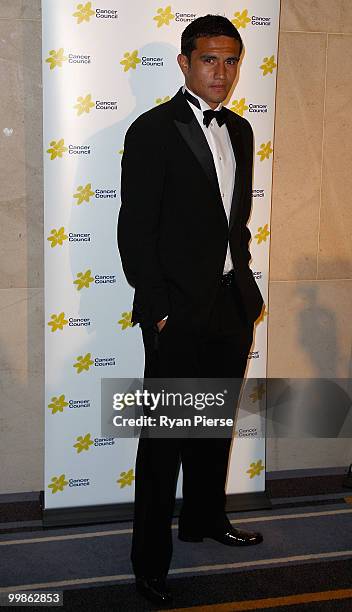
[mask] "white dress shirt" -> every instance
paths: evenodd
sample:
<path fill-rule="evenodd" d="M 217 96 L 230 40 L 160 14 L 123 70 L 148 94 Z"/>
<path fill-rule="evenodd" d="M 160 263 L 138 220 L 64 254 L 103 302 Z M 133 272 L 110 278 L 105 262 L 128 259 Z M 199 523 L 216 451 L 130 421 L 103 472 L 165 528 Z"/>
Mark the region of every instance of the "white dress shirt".
<path fill-rule="evenodd" d="M 199 101 L 200 109 L 187 100 L 188 103 L 194 113 L 205 136 L 213 156 L 218 181 L 223 204 L 227 219 L 229 223 L 229 220 L 235 179 L 236 163 L 231 142 L 226 125 L 219 126 L 215 118 L 211 120 L 208 128 L 203 124 L 203 111 L 210 109 L 209 105 L 190 90 L 184 86 L 183 93 L 185 89 Z M 223 273 L 225 274 L 234 268 L 230 250 L 228 243 Z M 215 110 L 220 110 L 222 105 L 220 104 Z"/>

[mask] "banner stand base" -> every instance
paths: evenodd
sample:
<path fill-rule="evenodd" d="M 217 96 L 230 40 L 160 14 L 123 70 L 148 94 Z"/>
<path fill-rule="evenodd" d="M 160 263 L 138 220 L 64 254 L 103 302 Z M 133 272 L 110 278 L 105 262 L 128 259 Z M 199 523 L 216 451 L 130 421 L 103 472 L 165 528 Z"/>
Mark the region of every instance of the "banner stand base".
<path fill-rule="evenodd" d="M 226 504 L 226 512 L 240 512 L 254 510 L 258 510 L 271 509 L 272 507 L 271 501 L 269 495 L 265 490 L 260 492 L 245 493 L 237 494 L 233 494 L 227 495 Z"/>
<path fill-rule="evenodd" d="M 352 463 L 349 467 L 347 474 L 344 476 L 343 485 L 344 487 L 352 489 Z"/>
<path fill-rule="evenodd" d="M 108 504 L 74 507 L 46 509 L 44 506 L 44 492 L 40 491 L 40 502 L 42 510 L 42 515 L 43 527 L 70 526 L 89 524 L 124 522 L 131 522 L 133 519 L 133 513 L 134 505 L 132 502 L 126 503 Z M 231 494 L 227 496 L 226 507 L 226 512 L 231 512 L 268 509 L 272 507 L 268 494 L 265 492 L 260 492 L 237 494 Z M 176 500 L 174 516 L 178 517 L 181 507 L 181 500 Z"/>

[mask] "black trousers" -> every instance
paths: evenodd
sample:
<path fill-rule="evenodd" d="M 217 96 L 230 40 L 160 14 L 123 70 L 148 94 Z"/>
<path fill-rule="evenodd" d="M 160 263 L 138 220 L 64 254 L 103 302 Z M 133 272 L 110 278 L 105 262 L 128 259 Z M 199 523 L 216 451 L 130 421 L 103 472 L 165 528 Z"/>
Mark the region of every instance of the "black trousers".
<path fill-rule="evenodd" d="M 199 533 L 204 530 L 225 524 L 225 487 L 231 439 L 202 438 L 170 439 L 140 438 L 136 461 L 134 522 L 131 558 L 135 576 L 167 576 L 172 554 L 172 539 L 171 524 L 173 515 L 178 474 L 181 462 L 183 473 L 183 501 L 179 524 L 189 532 Z M 236 287 L 219 286 L 217 297 L 207 327 L 201 333 L 187 329 L 187 321 L 176 325 L 170 317 L 160 333 L 154 327 L 142 329 L 145 352 L 145 377 L 204 378 L 242 378 L 245 372 L 248 355 L 252 343 L 253 325 L 247 322 Z"/>

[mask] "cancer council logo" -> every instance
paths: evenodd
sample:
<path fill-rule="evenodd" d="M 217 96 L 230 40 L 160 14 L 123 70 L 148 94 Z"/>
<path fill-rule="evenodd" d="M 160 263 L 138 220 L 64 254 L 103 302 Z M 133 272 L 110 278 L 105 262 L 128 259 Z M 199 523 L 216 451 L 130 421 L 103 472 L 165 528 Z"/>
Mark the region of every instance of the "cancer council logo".
<path fill-rule="evenodd" d="M 273 152 L 273 150 L 271 146 L 271 140 L 270 140 L 266 143 L 262 143 L 259 150 L 256 154 L 260 157 L 260 162 L 262 162 L 266 159 L 269 159 L 271 155 Z"/>
<path fill-rule="evenodd" d="M 68 320 L 65 318 L 65 314 L 66 313 L 62 312 L 58 314 L 53 314 L 51 315 L 51 319 L 48 323 L 48 326 L 52 328 L 51 329 L 52 332 L 56 332 L 58 330 L 63 330 L 66 325 L 68 324 Z"/>
<path fill-rule="evenodd" d="M 264 322 L 265 319 L 268 315 L 269 314 L 267 309 L 266 306 L 262 309 L 262 310 L 261 314 L 259 316 L 256 321 L 256 325 L 260 325 L 259 324 Z"/>
<path fill-rule="evenodd" d="M 246 28 L 248 24 L 256 27 L 263 28 L 271 26 L 271 16 L 260 16 L 256 15 L 248 16 L 248 9 L 243 9 L 245 10 L 235 12 L 232 21 L 236 28 L 238 29 L 242 28 Z"/>
<path fill-rule="evenodd" d="M 94 443 L 92 439 L 91 440 L 91 435 L 92 434 L 88 433 L 84 436 L 80 436 L 76 437 L 77 442 L 72 446 L 76 449 L 78 454 L 85 450 L 86 451 L 88 451 L 93 443 Z"/>
<path fill-rule="evenodd" d="M 76 205 L 80 205 L 84 202 L 85 202 L 89 203 L 91 196 L 92 198 L 95 194 L 91 187 L 91 183 L 87 183 L 85 186 L 81 185 L 77 186 L 76 193 L 72 196 L 77 200 Z"/>
<path fill-rule="evenodd" d="M 77 273 L 77 278 L 73 282 L 74 285 L 76 285 L 76 289 L 79 291 L 84 288 L 89 288 L 91 283 L 94 282 L 94 278 L 91 275 L 91 270 L 89 269 L 84 272 L 81 272 Z"/>
<path fill-rule="evenodd" d="M 265 394 L 265 387 L 264 383 L 260 383 L 254 387 L 252 392 L 249 396 L 252 401 L 252 403 L 256 403 L 257 402 L 263 398 Z"/>
<path fill-rule="evenodd" d="M 267 237 L 271 234 L 270 233 L 268 229 L 268 224 L 266 224 L 263 226 L 258 227 L 257 234 L 255 234 L 255 237 L 258 245 L 262 243 L 262 242 L 266 242 Z"/>
<path fill-rule="evenodd" d="M 85 113 L 88 114 L 90 113 L 91 109 L 95 107 L 95 103 L 96 102 L 92 101 L 92 97 L 91 94 L 87 94 L 86 96 L 80 96 L 77 98 L 77 102 L 74 106 L 74 107 L 77 111 L 77 116 L 80 116 Z"/>
<path fill-rule="evenodd" d="M 57 158 L 62 158 L 64 153 L 69 149 L 65 146 L 64 139 L 61 139 L 57 141 L 54 140 L 50 142 L 50 148 L 46 152 L 50 155 L 50 159 L 53 160 Z"/>
<path fill-rule="evenodd" d="M 246 98 L 242 98 L 239 100 L 236 99 L 232 101 L 232 102 L 230 110 L 235 113 L 241 116 L 243 116 L 245 111 L 249 108 L 246 104 Z"/>
<path fill-rule="evenodd" d="M 138 56 L 138 50 L 135 50 L 131 52 L 132 53 L 128 52 L 124 53 L 123 59 L 119 63 L 124 66 L 124 72 L 126 72 L 130 69 L 131 69 L 135 70 L 137 65 L 142 62 L 141 61 L 141 60 Z"/>
<path fill-rule="evenodd" d="M 67 61 L 68 57 L 64 55 L 64 50 L 65 49 L 61 48 L 56 51 L 57 50 L 52 50 L 49 52 L 49 56 L 46 58 L 45 62 L 49 64 L 50 66 L 50 70 L 52 70 L 57 67 L 62 67 L 63 63 L 63 62 Z"/>
<path fill-rule="evenodd" d="M 76 373 L 79 374 L 85 371 L 89 371 L 89 369 L 93 364 L 94 363 L 91 359 L 91 353 L 87 353 L 87 354 L 83 356 L 83 355 L 76 357 L 76 361 L 73 365 L 74 368 L 76 368 Z"/>
<path fill-rule="evenodd" d="M 76 12 L 72 14 L 77 20 L 77 24 L 80 24 L 84 22 L 89 22 L 91 17 L 95 15 L 95 11 L 93 10 L 92 9 L 92 3 L 88 1 L 85 5 L 81 3 L 76 6 Z"/>
<path fill-rule="evenodd" d="M 60 476 L 55 476 L 51 478 L 51 484 L 48 485 L 48 488 L 52 490 L 52 494 L 54 494 L 58 492 L 59 491 L 63 491 L 66 486 L 68 485 L 68 482 L 65 478 L 65 474 L 61 474 Z"/>
<path fill-rule="evenodd" d="M 124 471 L 120 473 L 120 478 L 116 481 L 120 486 L 120 488 L 124 488 L 127 484 L 127 486 L 131 486 L 133 481 L 135 480 L 133 467 L 127 471 L 128 472 Z"/>
<path fill-rule="evenodd" d="M 65 233 L 64 227 L 60 227 L 57 231 L 55 228 L 51 230 L 49 237 L 47 239 L 50 243 L 52 248 L 56 247 L 58 245 L 62 246 L 64 242 L 64 241 L 68 239 L 68 237 Z"/>
<path fill-rule="evenodd" d="M 49 410 L 50 409 L 52 414 L 59 412 L 63 413 L 65 407 L 69 405 L 66 401 L 65 395 L 63 394 L 59 396 L 52 396 L 51 401 L 48 405 Z"/>
<path fill-rule="evenodd" d="M 153 20 L 156 21 L 158 29 L 164 25 L 170 25 L 170 23 L 175 17 L 175 16 L 172 12 L 171 6 L 167 6 L 165 9 L 161 8 L 157 9 L 157 15 L 153 17 Z"/>
<path fill-rule="evenodd" d="M 250 480 L 256 476 L 260 476 L 262 471 L 264 470 L 264 466 L 262 462 L 262 459 L 260 459 L 256 461 L 251 463 L 249 468 L 246 472 L 249 476 Z"/>
<path fill-rule="evenodd" d="M 248 17 L 248 9 L 244 9 L 242 12 L 238 11 L 234 13 L 234 19 L 231 20 L 237 29 L 244 28 L 246 28 L 247 24 L 251 22 L 251 18 Z"/>
<path fill-rule="evenodd" d="M 274 69 L 278 66 L 275 62 L 275 58 L 273 54 L 272 56 L 263 58 L 263 63 L 260 67 L 263 73 L 263 76 L 266 76 L 268 74 L 272 74 Z"/>
<path fill-rule="evenodd" d="M 133 326 L 132 321 L 132 311 L 125 311 L 127 312 L 123 312 L 121 315 L 122 318 L 118 321 L 118 324 L 121 325 L 121 329 L 124 330 L 128 328 Z"/>

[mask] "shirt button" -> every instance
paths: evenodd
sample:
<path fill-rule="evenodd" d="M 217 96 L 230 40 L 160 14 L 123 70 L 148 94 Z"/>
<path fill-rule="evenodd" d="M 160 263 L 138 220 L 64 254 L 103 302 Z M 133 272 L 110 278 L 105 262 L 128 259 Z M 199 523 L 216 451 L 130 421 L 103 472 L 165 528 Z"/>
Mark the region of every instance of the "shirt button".
<path fill-rule="evenodd" d="M 223 157 L 219 156 L 220 161 L 223 159 L 221 158 Z"/>

